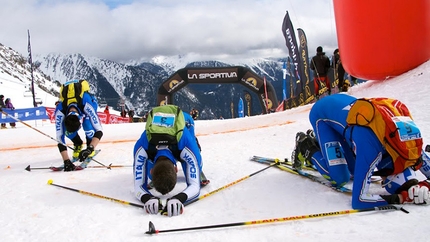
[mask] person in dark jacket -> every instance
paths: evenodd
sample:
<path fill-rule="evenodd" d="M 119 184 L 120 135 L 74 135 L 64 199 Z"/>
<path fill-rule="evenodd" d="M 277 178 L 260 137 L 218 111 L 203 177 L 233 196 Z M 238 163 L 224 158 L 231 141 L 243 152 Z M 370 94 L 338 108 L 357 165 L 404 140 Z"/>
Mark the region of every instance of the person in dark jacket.
<path fill-rule="evenodd" d="M 12 103 L 10 98 L 7 98 L 5 102 L 5 108 L 10 110 L 14 110 L 15 108 Z M 15 122 L 11 122 L 10 125 L 11 128 L 16 128 L 16 124 Z"/>
<path fill-rule="evenodd" d="M 5 109 L 5 104 L 3 98 L 4 100 L 4 95 L 0 95 L 0 109 L 1 111 L 4 107 Z M 1 129 L 7 129 L 6 124 L 7 123 L 1 123 Z"/>
<path fill-rule="evenodd" d="M 334 54 L 333 59 L 333 67 L 336 72 L 337 72 L 338 80 L 337 86 L 339 91 L 339 92 L 348 91 L 346 90 L 348 89 L 344 90 L 344 82 L 345 70 L 341 61 L 340 52 L 339 54 L 339 49 L 336 49 L 333 54 Z"/>
<path fill-rule="evenodd" d="M 323 51 L 323 48 L 320 46 L 316 48 L 317 52 L 317 53 L 311 60 L 310 68 L 314 71 L 314 80 L 315 94 L 317 98 L 322 94 L 321 91 L 323 91 L 323 88 L 326 87 L 329 95 L 331 94 L 330 81 L 328 77 L 328 73 L 330 66 L 330 61 Z"/>

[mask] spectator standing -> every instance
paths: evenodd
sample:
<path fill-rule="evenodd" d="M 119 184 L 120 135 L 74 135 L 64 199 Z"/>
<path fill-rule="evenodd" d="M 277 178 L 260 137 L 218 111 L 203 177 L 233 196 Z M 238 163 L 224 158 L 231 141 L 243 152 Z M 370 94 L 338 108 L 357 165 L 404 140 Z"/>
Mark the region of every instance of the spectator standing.
<path fill-rule="evenodd" d="M 15 108 L 12 103 L 10 98 L 7 98 L 5 101 L 5 108 L 7 109 L 14 110 Z M 15 122 L 11 122 L 10 125 L 11 128 L 16 128 L 16 124 Z"/>
<path fill-rule="evenodd" d="M 130 119 L 130 123 L 134 122 L 133 121 L 134 113 L 134 109 L 133 111 L 132 109 L 128 111 L 129 119 Z"/>
<path fill-rule="evenodd" d="M 193 119 L 193 120 L 197 120 L 197 119 L 199 115 L 199 111 L 197 109 L 193 108 L 190 113 Z"/>
<path fill-rule="evenodd" d="M 125 118 L 127 115 L 127 113 L 125 109 L 124 108 L 121 112 L 121 117 Z"/>
<path fill-rule="evenodd" d="M 1 109 L 5 108 L 4 97 L 4 95 L 0 95 L 0 109 Z M 1 123 L 1 129 L 5 129 L 7 128 L 5 123 Z"/>
<path fill-rule="evenodd" d="M 320 46 L 316 49 L 317 53 L 311 60 L 312 64 L 311 62 L 310 68 L 314 71 L 314 82 L 315 94 L 317 98 L 318 99 L 320 95 L 320 86 L 324 83 L 327 88 L 328 93 L 329 95 L 331 94 L 331 90 L 330 83 L 328 76 L 328 72 L 330 67 L 330 61 L 323 51 L 323 48 Z"/>
<path fill-rule="evenodd" d="M 338 79 L 338 83 L 337 85 L 339 92 L 343 92 L 347 91 L 348 88 L 347 87 L 345 91 L 344 85 L 345 83 L 344 78 L 345 74 L 345 70 L 343 67 L 340 56 L 339 49 L 336 49 L 333 54 L 334 54 L 333 61 L 333 67 L 334 69 L 337 73 Z"/>
<path fill-rule="evenodd" d="M 108 104 L 105 108 L 104 113 L 108 115 L 110 114 L 109 108 Z"/>

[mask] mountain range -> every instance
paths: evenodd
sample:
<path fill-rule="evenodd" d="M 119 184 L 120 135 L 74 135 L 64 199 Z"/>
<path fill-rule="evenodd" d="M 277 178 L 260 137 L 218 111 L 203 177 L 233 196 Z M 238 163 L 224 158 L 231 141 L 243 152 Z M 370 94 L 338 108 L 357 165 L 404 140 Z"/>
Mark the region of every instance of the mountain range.
<path fill-rule="evenodd" d="M 216 67 L 243 66 L 252 70 L 260 76 L 265 76 L 266 80 L 272 84 L 276 91 L 278 100 L 282 100 L 282 84 L 283 72 L 282 67 L 287 58 L 268 58 L 223 62 L 215 60 L 203 61 L 190 61 L 184 56 L 165 57 L 159 56 L 147 62 L 125 64 L 95 57 L 90 57 L 80 54 L 63 54 L 53 53 L 45 55 L 33 56 L 33 76 L 34 84 L 50 94 L 57 96 L 61 83 L 74 79 L 87 79 L 91 86 L 91 91 L 97 98 L 101 106 L 108 105 L 118 110 L 124 108 L 128 110 L 133 109 L 137 115 L 143 115 L 149 110 L 156 105 L 158 87 L 179 69 L 189 67 Z M 237 117 L 236 106 L 240 98 L 244 96 L 244 91 L 249 89 L 239 84 L 189 84 L 174 94 L 174 103 L 186 111 L 196 108 L 200 113 L 200 119 L 213 119 L 223 117 L 228 118 Z M 7 73 L 15 73 L 17 69 L 22 75 L 18 76 L 14 75 L 10 78 L 25 83 L 30 89 L 31 77 L 31 68 L 27 58 L 10 48 L 0 44 L 0 71 Z M 262 109 L 255 94 L 251 92 L 252 100 L 250 109 L 251 115 L 261 114 Z"/>

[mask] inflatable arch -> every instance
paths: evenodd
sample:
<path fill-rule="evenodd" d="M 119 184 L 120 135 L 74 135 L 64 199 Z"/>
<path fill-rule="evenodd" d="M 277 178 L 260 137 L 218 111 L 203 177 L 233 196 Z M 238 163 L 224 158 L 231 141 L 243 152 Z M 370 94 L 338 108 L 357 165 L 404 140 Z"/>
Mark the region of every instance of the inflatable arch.
<path fill-rule="evenodd" d="M 223 83 L 234 84 L 238 83 L 243 85 L 253 92 L 257 94 L 259 98 L 259 101 L 262 107 L 263 113 L 267 113 L 266 106 L 267 101 L 267 110 L 274 110 L 278 103 L 275 91 L 272 85 L 267 81 L 265 89 L 264 84 L 264 80 L 254 72 L 248 68 L 239 66 L 230 67 L 184 68 L 179 70 L 162 83 L 158 90 L 157 101 L 157 105 L 172 104 L 172 95 L 185 86 L 190 83 L 196 83 L 203 84 L 207 83 L 216 84 Z"/>
<path fill-rule="evenodd" d="M 430 0 L 415 0 L 411 1 L 399 0 L 333 0 L 338 42 L 340 53 L 344 67 L 349 74 L 360 78 L 370 80 L 384 80 L 401 74 L 415 68 L 430 59 Z"/>

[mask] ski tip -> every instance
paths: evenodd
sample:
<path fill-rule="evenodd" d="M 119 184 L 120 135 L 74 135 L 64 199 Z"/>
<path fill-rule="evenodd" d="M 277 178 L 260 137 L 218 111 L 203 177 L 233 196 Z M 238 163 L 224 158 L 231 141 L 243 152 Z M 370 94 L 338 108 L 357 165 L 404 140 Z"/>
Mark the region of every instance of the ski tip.
<path fill-rule="evenodd" d="M 50 185 L 53 184 L 53 180 L 51 179 L 49 179 L 47 183 L 48 184 Z"/>
<path fill-rule="evenodd" d="M 28 165 L 25 169 L 25 170 L 30 171 L 31 171 L 30 165 Z"/>

